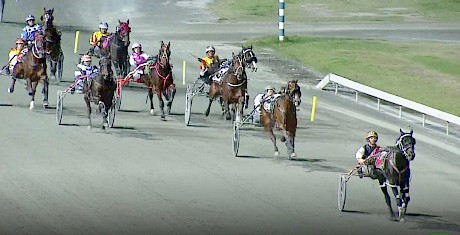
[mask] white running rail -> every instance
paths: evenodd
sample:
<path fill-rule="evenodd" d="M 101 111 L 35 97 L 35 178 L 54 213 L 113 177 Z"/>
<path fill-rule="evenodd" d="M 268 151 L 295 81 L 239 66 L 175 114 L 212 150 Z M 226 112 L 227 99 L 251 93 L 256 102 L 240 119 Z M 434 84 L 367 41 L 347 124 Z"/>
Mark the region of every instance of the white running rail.
<path fill-rule="evenodd" d="M 402 106 L 418 112 L 422 113 L 422 125 L 425 126 L 426 120 L 426 115 L 442 120 L 446 122 L 446 134 L 449 135 L 449 122 L 460 126 L 460 117 L 414 102 L 379 90 L 374 88 L 363 85 L 340 76 L 332 73 L 330 73 L 323 78 L 316 86 L 317 89 L 323 89 L 331 82 L 335 83 L 335 93 L 337 94 L 339 85 L 350 88 L 356 91 L 356 96 L 355 101 L 358 102 L 359 92 L 372 96 L 377 98 L 377 109 L 380 110 L 380 100 L 384 100 L 395 104 L 400 106 L 399 111 L 399 117 L 402 118 Z"/>

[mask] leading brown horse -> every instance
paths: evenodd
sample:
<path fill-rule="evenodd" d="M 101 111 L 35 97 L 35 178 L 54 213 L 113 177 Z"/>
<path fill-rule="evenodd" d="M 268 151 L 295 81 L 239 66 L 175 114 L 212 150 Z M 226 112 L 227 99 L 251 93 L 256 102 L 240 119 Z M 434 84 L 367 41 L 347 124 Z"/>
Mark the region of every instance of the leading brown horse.
<path fill-rule="evenodd" d="M 240 122 L 243 115 L 243 110 L 245 102 L 245 92 L 247 88 L 247 78 L 245 70 L 245 65 L 240 55 L 236 55 L 232 52 L 232 65 L 222 79 L 222 98 L 224 109 L 224 113 L 226 116 L 227 121 L 231 119 Z M 233 115 L 230 114 L 230 105 L 233 105 L 232 109 Z"/>
<path fill-rule="evenodd" d="M 46 58 L 49 65 L 50 65 L 51 79 L 55 79 L 57 67 L 57 65 L 61 51 L 61 34 L 55 27 L 53 23 L 54 17 L 53 15 L 54 9 L 48 9 L 44 8 L 44 14 L 40 17 L 45 35 L 46 43 Z"/>
<path fill-rule="evenodd" d="M 97 105 L 100 112 L 102 116 L 102 124 L 101 128 L 104 129 L 109 124 L 107 119 L 109 110 L 113 104 L 113 100 L 114 94 L 116 88 L 116 84 L 114 78 L 110 59 L 106 57 L 102 57 L 99 62 L 100 67 L 99 70 L 99 74 L 94 78 L 86 78 L 84 81 L 84 99 L 88 109 L 88 118 L 89 122 L 88 126 L 90 129 L 92 125 L 91 120 L 91 102 Z"/>
<path fill-rule="evenodd" d="M 42 92 L 44 96 L 43 101 L 43 107 L 47 108 L 49 104 L 48 101 L 48 89 L 49 85 L 48 76 L 46 71 L 47 67 L 45 58 L 46 54 L 45 50 L 46 46 L 45 36 L 41 34 L 37 34 L 35 37 L 32 48 L 22 57 L 22 62 L 18 63 L 14 66 L 12 74 L 13 80 L 8 92 L 13 93 L 16 79 L 27 79 L 27 89 L 31 98 L 30 105 L 29 109 L 33 109 L 35 107 L 35 103 L 34 99 L 36 91 L 36 88 L 39 82 L 43 83 L 43 87 Z"/>
<path fill-rule="evenodd" d="M 282 134 L 281 141 L 285 143 L 287 147 L 287 151 L 289 159 L 296 157 L 294 146 L 297 124 L 296 112 L 296 108 L 293 102 L 287 93 L 285 93 L 276 98 L 270 103 L 265 104 L 262 102 L 260 106 L 261 115 L 260 119 L 265 131 L 267 131 L 269 135 L 274 147 L 275 155 L 278 156 L 279 154 L 278 148 L 276 144 L 276 138 L 273 132 L 273 129 L 277 129 L 281 131 Z M 265 105 L 268 105 L 270 107 L 270 111 L 265 109 Z"/>
<path fill-rule="evenodd" d="M 153 92 L 155 91 L 157 95 L 159 101 L 159 105 L 161 110 L 161 118 L 165 118 L 163 95 L 167 101 L 167 113 L 169 116 L 171 109 L 172 103 L 176 92 L 175 85 L 173 82 L 172 70 L 172 66 L 170 64 L 170 57 L 171 53 L 170 48 L 170 41 L 167 45 L 162 41 L 156 61 L 154 65 L 150 67 L 149 73 L 142 76 L 144 83 L 148 88 L 148 96 L 150 100 L 150 104 L 151 108 L 150 111 L 152 115 L 154 109 L 153 102 Z"/>

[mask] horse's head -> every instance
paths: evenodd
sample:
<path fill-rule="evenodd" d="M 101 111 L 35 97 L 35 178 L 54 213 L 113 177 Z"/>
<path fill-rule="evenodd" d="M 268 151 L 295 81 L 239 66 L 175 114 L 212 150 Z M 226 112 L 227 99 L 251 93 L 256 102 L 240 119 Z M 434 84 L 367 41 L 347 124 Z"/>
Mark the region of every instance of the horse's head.
<path fill-rule="evenodd" d="M 125 21 L 127 22 L 121 22 L 119 19 L 119 27 L 116 28 L 116 32 L 118 35 L 120 39 L 120 40 L 124 42 L 124 46 L 129 46 L 130 42 L 130 36 L 131 28 L 129 25 L 129 20 Z"/>
<path fill-rule="evenodd" d="M 111 61 L 109 57 L 101 57 L 101 59 L 99 61 L 99 74 L 104 80 L 108 80 L 112 79 L 112 76 L 113 74 Z"/>
<path fill-rule="evenodd" d="M 46 51 L 45 53 L 46 43 L 45 36 L 42 34 L 39 34 L 35 35 L 32 51 L 33 54 L 36 58 L 41 59 L 45 57 Z"/>
<path fill-rule="evenodd" d="M 289 96 L 292 101 L 295 105 L 297 107 L 300 105 L 301 101 L 301 93 L 300 88 L 298 84 L 298 80 L 291 80 L 290 82 L 289 80 L 285 89 L 285 94 Z"/>
<path fill-rule="evenodd" d="M 238 80 L 242 80 L 245 79 L 245 64 L 243 63 L 243 59 L 241 55 L 240 54 L 236 55 L 232 52 L 232 67 L 231 67 L 235 76 L 236 76 Z"/>
<path fill-rule="evenodd" d="M 53 26 L 54 15 L 53 17 L 54 8 L 46 10 L 48 9 L 44 8 L 44 13 L 40 18 L 42 22 L 43 28 L 44 26 L 45 30 Z"/>
<path fill-rule="evenodd" d="M 240 55 L 243 59 L 243 61 L 251 70 L 256 72 L 257 70 L 257 58 L 255 54 L 252 49 L 252 44 L 251 46 L 246 48 L 247 47 L 242 46 L 242 50 L 240 53 Z"/>
<path fill-rule="evenodd" d="M 170 46 L 170 42 L 167 43 L 169 44 L 165 44 L 162 40 L 161 42 L 161 45 L 159 50 L 158 57 L 159 63 L 160 63 L 162 67 L 169 65 L 170 55 L 171 55 Z"/>
<path fill-rule="evenodd" d="M 415 147 L 416 141 L 414 137 L 413 139 L 412 133 L 413 135 L 413 131 L 411 128 L 409 132 L 405 132 L 400 129 L 400 136 L 397 138 L 396 143 L 401 153 L 405 156 L 408 161 L 410 161 L 414 160 L 415 156 Z"/>

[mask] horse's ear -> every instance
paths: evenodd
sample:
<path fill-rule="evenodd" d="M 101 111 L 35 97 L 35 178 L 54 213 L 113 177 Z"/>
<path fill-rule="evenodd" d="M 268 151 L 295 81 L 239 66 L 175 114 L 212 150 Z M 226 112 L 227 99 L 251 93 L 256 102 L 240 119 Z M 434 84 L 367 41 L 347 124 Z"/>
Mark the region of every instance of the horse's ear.
<path fill-rule="evenodd" d="M 126 23 L 129 25 L 129 18 Z"/>
<path fill-rule="evenodd" d="M 51 10 L 51 14 L 53 14 L 54 10 L 54 6 Z"/>
<path fill-rule="evenodd" d="M 250 49 L 252 49 L 252 45 L 251 43 Z"/>
<path fill-rule="evenodd" d="M 45 7 L 43 8 L 45 13 L 47 12 L 45 11 L 47 11 Z"/>
<path fill-rule="evenodd" d="M 400 132 L 401 136 L 403 134 L 405 134 L 400 127 Z"/>
<path fill-rule="evenodd" d="M 43 23 L 43 16 L 40 16 L 40 19 Z"/>
<path fill-rule="evenodd" d="M 295 83 L 298 83 L 298 79 L 297 80 L 296 78 Z"/>
<path fill-rule="evenodd" d="M 413 129 L 411 129 L 410 134 L 411 136 L 413 133 Z"/>
<path fill-rule="evenodd" d="M 169 40 L 167 47 L 170 48 L 170 42 Z"/>
<path fill-rule="evenodd" d="M 121 24 L 121 21 L 118 19 L 119 24 Z"/>

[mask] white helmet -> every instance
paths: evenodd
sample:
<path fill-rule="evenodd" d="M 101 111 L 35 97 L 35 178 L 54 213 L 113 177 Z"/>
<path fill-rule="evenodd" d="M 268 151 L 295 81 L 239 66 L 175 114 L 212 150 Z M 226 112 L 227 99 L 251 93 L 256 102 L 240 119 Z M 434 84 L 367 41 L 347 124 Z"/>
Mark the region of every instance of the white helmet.
<path fill-rule="evenodd" d="M 275 88 L 272 86 L 269 85 L 265 87 L 265 91 L 271 90 L 275 91 Z"/>
<path fill-rule="evenodd" d="M 142 45 L 139 43 L 134 43 L 132 46 L 132 48 L 133 50 L 138 47 L 141 48 L 142 48 Z"/>
<path fill-rule="evenodd" d="M 109 25 L 108 27 L 108 23 L 104 22 L 102 22 L 99 24 L 99 28 L 102 29 L 108 29 Z"/>
<path fill-rule="evenodd" d="M 35 17 L 32 15 L 28 15 L 26 19 L 26 21 L 33 20 L 35 20 Z"/>
<path fill-rule="evenodd" d="M 208 53 L 206 52 L 211 51 L 215 52 L 215 48 L 213 46 L 209 46 L 207 47 L 205 52 Z"/>
<path fill-rule="evenodd" d="M 91 62 L 91 57 L 88 55 L 83 55 L 80 60 L 81 60 L 82 63 L 87 61 Z"/>

